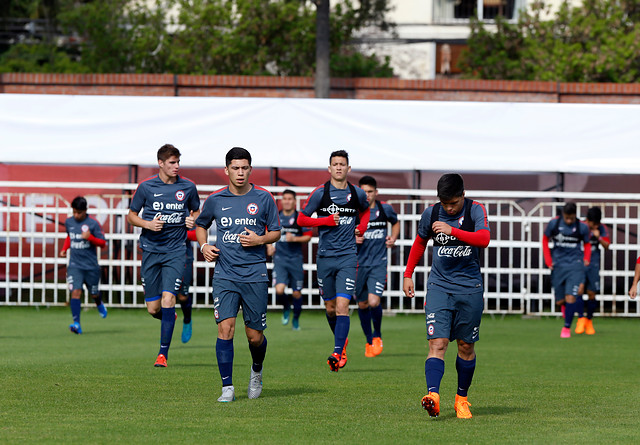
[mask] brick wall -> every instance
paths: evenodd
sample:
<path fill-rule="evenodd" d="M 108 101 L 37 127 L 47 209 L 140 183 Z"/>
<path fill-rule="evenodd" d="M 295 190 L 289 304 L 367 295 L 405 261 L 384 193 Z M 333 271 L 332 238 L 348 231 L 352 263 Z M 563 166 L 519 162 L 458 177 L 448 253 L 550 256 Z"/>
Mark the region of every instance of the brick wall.
<path fill-rule="evenodd" d="M 118 95 L 162 96 L 280 97 L 307 98 L 314 97 L 313 79 L 300 77 L 221 76 L 202 76 L 158 74 L 47 74 L 0 73 L 0 93 L 37 94 Z M 460 80 L 456 79 L 416 80 L 361 78 L 349 79 L 337 79 L 332 79 L 331 98 L 391 100 L 414 100 L 532 102 L 591 103 L 640 103 L 640 84 L 596 84 L 517 81 Z"/>

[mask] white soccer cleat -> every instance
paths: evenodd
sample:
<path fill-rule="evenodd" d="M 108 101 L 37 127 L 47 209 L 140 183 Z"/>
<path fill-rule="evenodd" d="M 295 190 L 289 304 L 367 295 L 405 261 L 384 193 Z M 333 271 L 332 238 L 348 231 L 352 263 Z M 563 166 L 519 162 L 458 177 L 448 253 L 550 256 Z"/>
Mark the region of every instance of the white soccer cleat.
<path fill-rule="evenodd" d="M 219 402 L 231 402 L 235 401 L 235 393 L 234 386 L 226 386 L 222 388 L 222 392 L 221 396 L 216 400 Z"/>
<path fill-rule="evenodd" d="M 262 370 L 259 372 L 255 372 L 251 366 L 251 371 L 249 383 L 248 388 L 248 399 L 254 399 L 258 398 L 261 394 L 262 390 Z"/>

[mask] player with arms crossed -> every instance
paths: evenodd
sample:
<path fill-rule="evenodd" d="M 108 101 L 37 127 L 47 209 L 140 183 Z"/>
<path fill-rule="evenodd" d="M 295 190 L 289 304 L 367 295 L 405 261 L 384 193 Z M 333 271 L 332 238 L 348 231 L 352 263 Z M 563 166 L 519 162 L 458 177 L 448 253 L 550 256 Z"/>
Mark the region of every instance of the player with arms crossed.
<path fill-rule="evenodd" d="M 73 323 L 69 327 L 70 331 L 76 334 L 83 334 L 80 323 L 81 303 L 82 292 L 84 284 L 92 297 L 102 318 L 107 318 L 107 310 L 102 301 L 99 293 L 100 267 L 98 263 L 96 247 L 106 247 L 106 241 L 100 224 L 94 219 L 87 215 L 87 202 L 84 197 L 78 196 L 72 202 L 73 217 L 69 218 L 65 221 L 65 228 L 68 235 L 59 254 L 62 257 L 66 256 L 66 252 L 70 249 L 70 256 L 67 271 L 67 283 L 71 292 L 70 306 L 73 319 Z"/>
<path fill-rule="evenodd" d="M 298 217 L 298 224 L 304 227 L 318 227 L 319 239 L 317 254 L 317 277 L 320 294 L 324 301 L 326 309 L 326 316 L 330 327 L 334 334 L 334 349 L 327 361 L 331 371 L 337 372 L 341 368 L 345 366 L 347 361 L 346 350 L 350 325 L 349 304 L 355 290 L 357 255 L 355 235 L 365 232 L 369 219 L 369 208 L 365 192 L 347 181 L 347 175 L 351 169 L 347 152 L 343 150 L 331 152 L 328 170 L 331 177 L 329 181 L 312 191 Z M 318 217 L 311 217 L 315 212 Z"/>
<path fill-rule="evenodd" d="M 273 257 L 274 268 L 273 273 L 273 280 L 276 292 L 276 303 L 283 305 L 282 324 L 287 325 L 289 321 L 290 307 L 289 296 L 284 294 L 287 284 L 292 290 L 293 313 L 292 324 L 293 330 L 299 330 L 299 319 L 302 308 L 302 297 L 301 292 L 304 282 L 303 257 L 302 246 L 311 240 L 312 231 L 304 229 L 297 224 L 298 211 L 296 209 L 296 195 L 294 191 L 287 189 L 282 192 L 281 202 L 283 207 L 279 214 L 282 227 L 282 233 L 284 234 L 276 244 L 267 244 L 267 254 Z"/>
<path fill-rule="evenodd" d="M 216 356 L 223 387 L 218 402 L 232 402 L 236 398 L 232 379 L 234 351 L 233 343 L 237 314 L 242 303 L 245 330 L 253 363 L 251 367 L 248 389 L 248 399 L 257 399 L 262 391 L 262 375 L 268 340 L 264 335 L 268 298 L 268 280 L 265 245 L 279 240 L 281 234 L 277 206 L 271 193 L 250 183 L 249 178 L 252 170 L 250 153 L 245 148 L 233 147 L 226 155 L 225 173 L 229 178 L 229 185 L 213 193 L 204 202 L 201 213 L 196 222 L 196 234 L 200 249 L 207 262 L 217 261 L 213 278 L 213 288 L 214 314 L 218 330 L 216 345 Z M 215 220 L 217 229 L 216 245 L 208 244 L 208 229 Z"/>
<path fill-rule="evenodd" d="M 571 325 L 575 312 L 582 313 L 580 289 L 585 280 L 585 268 L 589 265 L 591 256 L 590 231 L 588 226 L 576 219 L 576 203 L 568 202 L 563 206 L 562 217 L 555 217 L 548 224 L 543 234 L 542 245 L 545 264 L 551 269 L 551 280 L 555 295 L 556 305 L 560 306 L 564 305 L 564 326 L 561 331 L 561 338 L 569 338 L 571 334 Z M 549 240 L 553 240 L 554 246 L 552 251 L 549 247 Z M 584 252 L 580 246 L 584 244 Z"/>
<path fill-rule="evenodd" d="M 364 176 L 359 180 L 359 185 L 365 192 L 369 203 L 370 219 L 366 230 L 362 236 L 357 236 L 356 241 L 358 245 L 358 263 L 356 285 L 356 298 L 358 302 L 358 312 L 362 328 L 366 338 L 365 357 L 374 357 L 380 354 L 383 349 L 381 334 L 382 313 L 381 298 L 386 287 L 387 277 L 387 249 L 394 246 L 400 231 L 400 224 L 396 213 L 391 206 L 377 200 L 378 193 L 376 179 L 370 176 Z M 387 223 L 391 224 L 391 235 L 388 235 Z"/>
<path fill-rule="evenodd" d="M 178 175 L 181 152 L 173 145 L 165 144 L 157 152 L 159 173 L 139 183 L 132 200 L 126 220 L 133 226 L 141 227 L 140 246 L 143 252 L 142 257 L 141 274 L 147 309 L 153 317 L 161 320 L 160 348 L 154 367 L 166 367 L 169 349 L 175 325 L 176 314 L 175 310 L 176 296 L 180 291 L 185 267 L 187 230 L 192 228 L 199 213 L 199 199 L 195 184 L 191 181 Z"/>
<path fill-rule="evenodd" d="M 411 249 L 404 274 L 403 289 L 406 296 L 411 298 L 415 296 L 414 283 L 412 279 L 413 271 L 425 252 L 428 239 L 432 237 L 434 244 L 431 271 L 428 278 L 425 306 L 426 322 L 429 351 L 425 366 L 425 376 L 429 393 L 422 398 L 422 405 L 432 418 L 440 414 L 440 385 L 445 366 L 444 357 L 450 341 L 457 340 L 456 368 L 458 377 L 458 388 L 454 405 L 457 417 L 467 419 L 472 417 L 467 396 L 476 366 L 475 342 L 479 340 L 479 327 L 484 306 L 483 297 L 484 288 L 479 262 L 480 248 L 486 248 L 490 240 L 490 231 L 486 211 L 483 205 L 465 198 L 463 179 L 460 174 L 444 174 L 438 181 L 437 194 L 440 201 L 423 212 L 418 227 L 418 234 Z"/>

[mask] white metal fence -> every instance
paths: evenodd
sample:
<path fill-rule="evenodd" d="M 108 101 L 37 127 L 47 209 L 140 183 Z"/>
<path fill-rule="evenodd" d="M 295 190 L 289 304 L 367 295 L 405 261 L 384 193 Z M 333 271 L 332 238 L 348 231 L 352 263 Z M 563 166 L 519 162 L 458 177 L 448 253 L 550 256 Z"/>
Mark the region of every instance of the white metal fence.
<path fill-rule="evenodd" d="M 14 190 L 0 193 L 0 257 L 3 267 L 0 271 L 0 305 L 64 305 L 68 298 L 65 276 L 67 259 L 58 256 L 65 238 L 64 220 L 71 215 L 67 197 L 71 191 L 86 196 L 90 207 L 89 213 L 103 225 L 108 244 L 98 252 L 103 275 L 100 287 L 104 302 L 111 307 L 144 307 L 139 271 L 141 255 L 138 246 L 139 231 L 126 223 L 130 194 L 135 190 L 136 184 L 54 183 L 0 182 L 0 189 Z M 588 207 L 598 205 L 603 210 L 603 222 L 610 228 L 612 243 L 609 251 L 602 255 L 601 274 L 601 294 L 597 296 L 600 316 L 640 316 L 639 303 L 626 297 L 638 252 L 638 233 L 640 229 L 640 195 L 635 194 L 469 191 L 468 196 L 484 204 L 488 213 L 492 233 L 490 246 L 485 250 L 481 262 L 485 285 L 485 313 L 556 314 L 548 270 L 544 266 L 541 244 L 543 230 L 565 199 L 577 202 L 579 216 L 584 216 Z M 417 231 L 418 222 L 425 206 L 435 201 L 435 191 L 380 189 L 397 211 L 401 222 L 400 238 L 388 256 L 388 286 L 384 299 L 385 309 L 397 312 L 421 312 L 424 301 L 424 289 L 431 262 L 431 247 L 426 252 L 425 263 L 418 266 L 414 275 L 418 297 L 412 299 L 404 297 L 401 289 L 404 266 Z M 194 244 L 195 258 L 191 291 L 196 307 L 212 307 L 211 288 L 212 265 L 204 261 Z M 313 237 L 306 250 L 304 308 L 323 308 L 315 278 L 315 251 L 318 239 Z M 312 188 L 294 188 L 302 202 Z M 198 186 L 200 193 L 214 191 L 219 186 Z M 25 188 L 43 190 L 37 194 L 16 191 Z M 266 187 L 277 195 L 285 187 Z M 271 307 L 275 306 L 275 296 L 272 289 Z M 86 294 L 83 304 L 91 304 Z"/>

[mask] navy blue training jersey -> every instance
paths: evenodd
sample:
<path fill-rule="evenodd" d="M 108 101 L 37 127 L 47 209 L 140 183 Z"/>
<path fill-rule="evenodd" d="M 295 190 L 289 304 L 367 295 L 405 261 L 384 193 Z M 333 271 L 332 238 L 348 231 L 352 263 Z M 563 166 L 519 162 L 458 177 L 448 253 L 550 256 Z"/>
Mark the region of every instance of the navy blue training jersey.
<path fill-rule="evenodd" d="M 581 221 L 577 220 L 570 226 L 566 224 L 563 217 L 554 217 L 547 226 L 544 233 L 549 239 L 553 241 L 552 257 L 553 265 L 570 265 L 576 263 L 583 264 L 584 255 L 582 245 L 583 244 L 589 243 L 591 233 L 589 227 Z"/>
<path fill-rule="evenodd" d="M 224 279 L 242 282 L 257 282 L 268 281 L 265 246 L 243 247 L 240 243 L 238 236 L 244 233 L 246 227 L 261 237 L 268 231 L 280 231 L 280 225 L 277 206 L 271 193 L 264 189 L 252 184 L 251 190 L 243 195 L 235 195 L 226 187 L 211 194 L 204 202 L 201 213 L 196 220 L 196 225 L 208 229 L 215 220 L 217 236 L 215 245 L 221 251 L 214 272 L 214 279 Z"/>
<path fill-rule="evenodd" d="M 455 237 L 442 234 L 437 234 L 438 238 L 443 245 L 434 246 L 431 271 L 428 278 L 428 286 L 434 285 L 450 291 L 467 291 L 484 288 L 479 262 L 479 248 L 464 244 L 447 246 L 447 242 L 456 241 Z M 475 232 L 482 230 L 490 230 L 486 212 L 483 205 L 473 201 L 471 205 L 470 213 Z M 442 206 L 439 206 L 439 215 L 438 219 L 455 228 L 461 228 L 464 222 L 465 212 L 465 207 L 457 214 L 453 216 L 448 215 Z M 418 235 L 425 239 L 431 236 L 431 214 L 434 207 L 430 206 L 423 213 L 420 219 L 418 229 Z"/>
<path fill-rule="evenodd" d="M 317 255 L 323 257 L 340 256 L 346 253 L 356 253 L 355 230 L 358 223 L 358 218 L 351 216 L 341 216 L 339 226 L 318 226 L 319 242 Z M 321 210 L 331 213 L 336 213 L 340 212 L 340 206 L 344 206 L 348 204 L 351 199 L 351 195 L 350 188 L 338 189 L 331 184 L 329 188 L 330 198 L 333 203 L 328 209 L 321 209 L 324 190 L 324 185 L 317 187 L 309 196 L 301 212 L 305 215 L 311 217 L 316 211 Z M 357 200 L 362 210 L 365 210 L 368 206 L 365 192 L 361 188 L 353 186 L 357 194 Z"/>
<path fill-rule="evenodd" d="M 193 182 L 178 175 L 175 183 L 169 184 L 164 183 L 157 174 L 140 183 L 136 190 L 131 202 L 130 209 L 137 214 L 142 210 L 141 218 L 148 221 L 154 220 L 157 215 L 165 223 L 161 231 L 155 232 L 143 228 L 140 238 L 140 246 L 145 252 L 164 253 L 185 248 L 187 233 L 185 222 L 191 211 L 199 210 L 200 203 L 196 187 Z"/>
<path fill-rule="evenodd" d="M 364 237 L 363 243 L 358 246 L 358 266 L 375 266 L 387 263 L 387 254 L 386 239 L 388 232 L 388 223 L 393 224 L 398 222 L 397 214 L 389 204 L 381 203 L 383 209 L 383 213 L 377 204 L 371 209 L 370 218 Z"/>
<path fill-rule="evenodd" d="M 297 218 L 298 212 L 294 211 L 292 215 L 285 215 L 284 211 L 280 211 L 279 216 L 282 228 L 281 229 L 281 239 L 275 244 L 276 249 L 274 257 L 274 262 L 285 262 L 290 261 L 298 263 L 303 260 L 303 243 L 297 242 L 286 242 L 286 234 L 289 233 L 296 237 L 313 234 L 311 230 L 304 229 L 297 224 Z"/>
<path fill-rule="evenodd" d="M 65 222 L 66 231 L 70 239 L 70 252 L 69 267 L 73 267 L 85 270 L 92 270 L 98 267 L 97 253 L 96 246 L 89 241 L 82 238 L 82 233 L 87 231 L 96 238 L 104 240 L 104 234 L 100 225 L 95 219 L 88 216 L 81 221 L 77 221 L 74 217 L 68 218 Z"/>
<path fill-rule="evenodd" d="M 600 259 L 602 250 L 599 239 L 590 232 L 590 242 L 592 247 L 591 254 L 590 265 L 594 266 L 595 265 L 600 266 Z M 607 227 L 603 224 L 598 225 L 598 229 L 601 238 L 609 238 L 609 233 Z"/>

